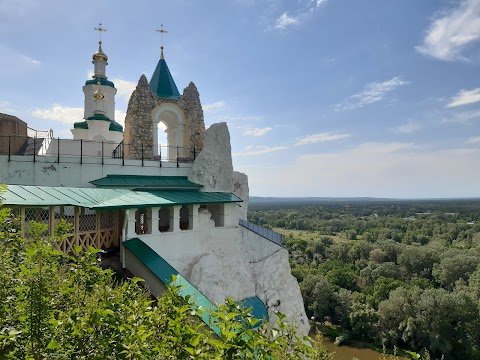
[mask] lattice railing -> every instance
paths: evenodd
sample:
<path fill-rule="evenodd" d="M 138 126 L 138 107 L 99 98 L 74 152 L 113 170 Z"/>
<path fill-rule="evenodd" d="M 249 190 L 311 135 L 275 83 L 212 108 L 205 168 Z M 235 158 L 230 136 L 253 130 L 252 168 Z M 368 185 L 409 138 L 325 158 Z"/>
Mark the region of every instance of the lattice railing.
<path fill-rule="evenodd" d="M 73 252 L 75 246 L 81 246 L 84 250 L 90 246 L 100 249 L 106 249 L 119 246 L 118 215 L 118 210 L 107 210 L 97 211 L 86 208 L 71 206 L 57 206 L 53 207 L 16 207 L 13 211 L 20 216 L 22 223 L 22 227 L 25 237 L 32 237 L 31 230 L 33 221 L 47 225 L 47 230 L 40 235 L 46 237 L 55 235 L 55 229 L 62 220 L 71 225 L 72 230 L 72 234 L 67 236 L 58 243 L 59 250 L 69 253 Z"/>
<path fill-rule="evenodd" d="M 106 249 L 119 246 L 118 237 L 118 233 L 116 229 L 107 229 L 98 231 L 84 232 L 72 235 L 61 241 L 58 246 L 59 250 L 60 250 L 66 253 L 70 253 L 74 251 L 74 246 L 80 246 L 84 249 L 89 247 L 93 247 L 99 249 Z"/>

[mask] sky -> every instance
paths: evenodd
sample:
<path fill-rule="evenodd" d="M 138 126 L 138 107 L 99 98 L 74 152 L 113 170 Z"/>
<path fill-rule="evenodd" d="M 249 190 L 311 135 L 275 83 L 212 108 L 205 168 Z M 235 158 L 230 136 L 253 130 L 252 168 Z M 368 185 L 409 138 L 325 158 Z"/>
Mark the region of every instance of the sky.
<path fill-rule="evenodd" d="M 168 32 L 164 37 L 165 57 L 180 92 L 193 80 L 199 90 L 207 126 L 220 121 L 227 122 L 231 137 L 234 169 L 248 174 L 251 196 L 296 196 L 422 198 L 480 197 L 480 0 L 367 0 L 174 0 L 96 0 L 71 1 L 53 0 L 0 0 L 0 112 L 16 115 L 37 130 L 53 129 L 55 137 L 71 138 L 70 128 L 83 117 L 83 83 L 92 76 L 91 56 L 97 49 L 98 33 L 94 29 L 100 21 L 107 30 L 103 35 L 103 49 L 109 57 L 107 75 L 117 86 L 116 121 L 123 123 L 129 98 L 142 73 L 150 79 L 159 58 L 160 36 L 156 31 L 162 23 Z"/>

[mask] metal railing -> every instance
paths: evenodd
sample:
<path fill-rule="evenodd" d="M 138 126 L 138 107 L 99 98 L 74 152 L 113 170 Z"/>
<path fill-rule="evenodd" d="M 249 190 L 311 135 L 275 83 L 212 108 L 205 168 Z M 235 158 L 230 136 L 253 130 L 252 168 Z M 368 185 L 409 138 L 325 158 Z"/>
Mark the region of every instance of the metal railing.
<path fill-rule="evenodd" d="M 284 239 L 284 235 L 278 233 L 270 229 L 265 228 L 261 226 L 254 224 L 244 220 L 240 219 L 239 221 L 239 225 L 246 228 L 259 235 L 279 245 L 282 245 Z"/>
<path fill-rule="evenodd" d="M 193 163 L 201 150 L 194 147 L 188 147 L 161 145 L 155 146 L 141 143 L 131 144 L 124 144 L 123 141 L 119 143 L 108 141 L 78 140 L 54 138 L 52 130 L 43 132 L 29 129 L 31 136 L 19 136 L 15 135 L 5 136 L 0 136 L 0 155 L 8 155 L 8 161 L 31 161 L 36 162 L 38 156 L 43 156 L 56 157 L 56 162 L 72 162 L 72 159 L 78 158 L 78 163 L 83 164 L 85 159 L 92 158 L 100 159 L 103 166 L 105 159 L 122 159 L 122 165 L 125 165 L 126 160 L 141 160 L 141 166 L 147 166 L 147 161 L 149 166 L 157 166 L 162 167 L 162 162 L 176 163 L 177 168 L 182 163 Z M 45 137 L 38 137 L 42 133 Z"/>

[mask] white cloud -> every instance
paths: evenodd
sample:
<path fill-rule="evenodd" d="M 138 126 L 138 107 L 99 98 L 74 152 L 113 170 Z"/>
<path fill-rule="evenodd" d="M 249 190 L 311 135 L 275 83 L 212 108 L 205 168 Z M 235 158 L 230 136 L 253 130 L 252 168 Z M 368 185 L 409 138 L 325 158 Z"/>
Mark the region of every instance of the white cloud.
<path fill-rule="evenodd" d="M 289 164 L 284 162 L 280 165 L 243 167 L 238 165 L 238 170 L 247 172 L 249 176 L 250 193 L 260 196 L 347 196 L 406 197 L 455 197 L 480 196 L 478 181 L 480 174 L 478 163 L 480 156 L 480 148 L 465 148 L 437 150 L 419 147 L 412 143 L 364 143 L 354 148 L 334 153 L 311 154 L 300 156 Z"/>
<path fill-rule="evenodd" d="M 477 137 L 471 137 L 467 139 L 466 143 L 469 144 L 475 144 L 480 143 L 480 136 L 475 136 Z"/>
<path fill-rule="evenodd" d="M 480 88 L 474 88 L 476 89 L 468 90 L 461 90 L 457 95 L 453 97 L 447 105 L 447 107 L 455 107 L 470 104 L 472 104 L 480 101 Z"/>
<path fill-rule="evenodd" d="M 351 96 L 342 103 L 337 104 L 335 107 L 335 111 L 347 111 L 363 107 L 367 105 L 375 103 L 382 100 L 389 93 L 393 91 L 399 87 L 406 85 L 410 83 L 409 81 L 405 81 L 398 77 L 393 77 L 392 79 L 382 82 L 376 82 L 368 83 L 361 92 L 358 93 Z"/>
<path fill-rule="evenodd" d="M 84 109 L 79 107 L 64 107 L 60 105 L 56 104 L 50 108 L 46 109 L 37 109 L 32 112 L 32 115 L 39 118 L 56 121 L 66 124 L 72 124 L 83 119 Z"/>
<path fill-rule="evenodd" d="M 298 0 L 298 4 L 295 8 L 291 8 L 289 14 L 289 11 L 285 11 L 278 17 L 278 11 L 276 17 L 269 21 L 271 24 L 267 27 L 271 30 L 284 30 L 292 26 L 301 24 L 311 17 L 316 11 L 326 5 L 328 0 Z M 273 1 L 268 8 L 278 10 L 278 4 L 273 4 Z"/>
<path fill-rule="evenodd" d="M 137 83 L 119 78 L 112 78 L 112 82 L 114 82 L 115 86 L 117 89 L 117 94 L 116 96 L 121 98 L 125 101 L 128 102 L 132 94 L 132 93 L 136 88 Z"/>
<path fill-rule="evenodd" d="M 122 110 L 115 110 L 115 121 L 124 126 L 126 114 L 126 112 Z"/>
<path fill-rule="evenodd" d="M 48 120 L 55 121 L 65 124 L 71 125 L 75 122 L 82 121 L 84 114 L 84 109 L 79 107 L 66 107 L 56 104 L 51 107 L 44 109 L 36 109 L 32 112 L 32 116 Z M 125 120 L 126 112 L 122 110 L 115 110 L 115 121 L 119 123 L 123 126 Z"/>
<path fill-rule="evenodd" d="M 8 114 L 14 114 L 18 112 L 16 110 L 12 108 L 11 104 L 7 101 L 0 101 L 0 112 Z"/>
<path fill-rule="evenodd" d="M 22 53 L 15 49 L 10 48 L 0 44 L 0 75 L 9 76 L 17 76 L 17 73 L 21 73 L 25 77 L 24 70 L 36 70 L 41 63 L 40 61 Z"/>
<path fill-rule="evenodd" d="M 213 113 L 218 111 L 224 108 L 225 106 L 225 102 L 223 101 L 220 101 L 212 103 L 203 105 L 202 106 L 204 113 Z"/>
<path fill-rule="evenodd" d="M 289 16 L 287 12 L 285 12 L 275 20 L 275 23 L 274 28 L 278 30 L 283 30 L 288 27 L 299 23 L 299 22 L 298 18 L 290 16 Z"/>
<path fill-rule="evenodd" d="M 272 128 L 271 127 L 259 128 L 248 127 L 243 129 L 243 135 L 261 137 L 259 136 L 263 136 L 272 130 Z"/>
<path fill-rule="evenodd" d="M 401 134 L 409 134 L 417 132 L 423 128 L 423 126 L 419 124 L 412 121 L 400 125 L 391 129 L 393 132 Z"/>
<path fill-rule="evenodd" d="M 480 110 L 471 110 L 473 111 L 468 111 L 456 112 L 449 114 L 445 117 L 443 118 L 441 122 L 444 123 L 457 123 L 466 125 L 471 124 L 473 120 L 476 120 L 480 118 Z"/>
<path fill-rule="evenodd" d="M 343 134 L 323 133 L 319 133 L 317 134 L 311 135 L 298 139 L 294 146 L 296 146 L 326 142 L 334 141 L 351 137 L 351 134 Z"/>
<path fill-rule="evenodd" d="M 37 1 L 33 0 L 0 0 L 0 14 L 10 17 L 25 15 L 29 13 L 37 7 L 38 5 Z"/>
<path fill-rule="evenodd" d="M 246 156 L 250 156 L 263 155 L 269 153 L 288 149 L 288 147 L 279 147 L 253 146 L 249 146 L 248 148 L 247 146 L 247 151 L 235 153 L 231 155 L 237 157 Z"/>
<path fill-rule="evenodd" d="M 466 58 L 462 53 L 472 44 L 480 39 L 480 0 L 463 0 L 457 3 L 458 5 L 434 20 L 430 25 L 422 45 L 416 47 L 417 51 L 421 53 L 444 61 L 465 60 Z"/>

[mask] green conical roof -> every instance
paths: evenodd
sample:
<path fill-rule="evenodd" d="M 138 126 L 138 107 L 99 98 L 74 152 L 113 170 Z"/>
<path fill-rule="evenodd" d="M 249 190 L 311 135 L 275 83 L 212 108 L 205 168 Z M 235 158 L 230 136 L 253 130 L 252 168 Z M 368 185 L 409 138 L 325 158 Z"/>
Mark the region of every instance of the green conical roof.
<path fill-rule="evenodd" d="M 157 65 L 153 75 L 150 82 L 150 87 L 155 94 L 161 98 L 174 99 L 178 99 L 181 97 L 176 85 L 170 72 L 166 62 L 163 56 L 163 48 L 161 57 Z"/>

